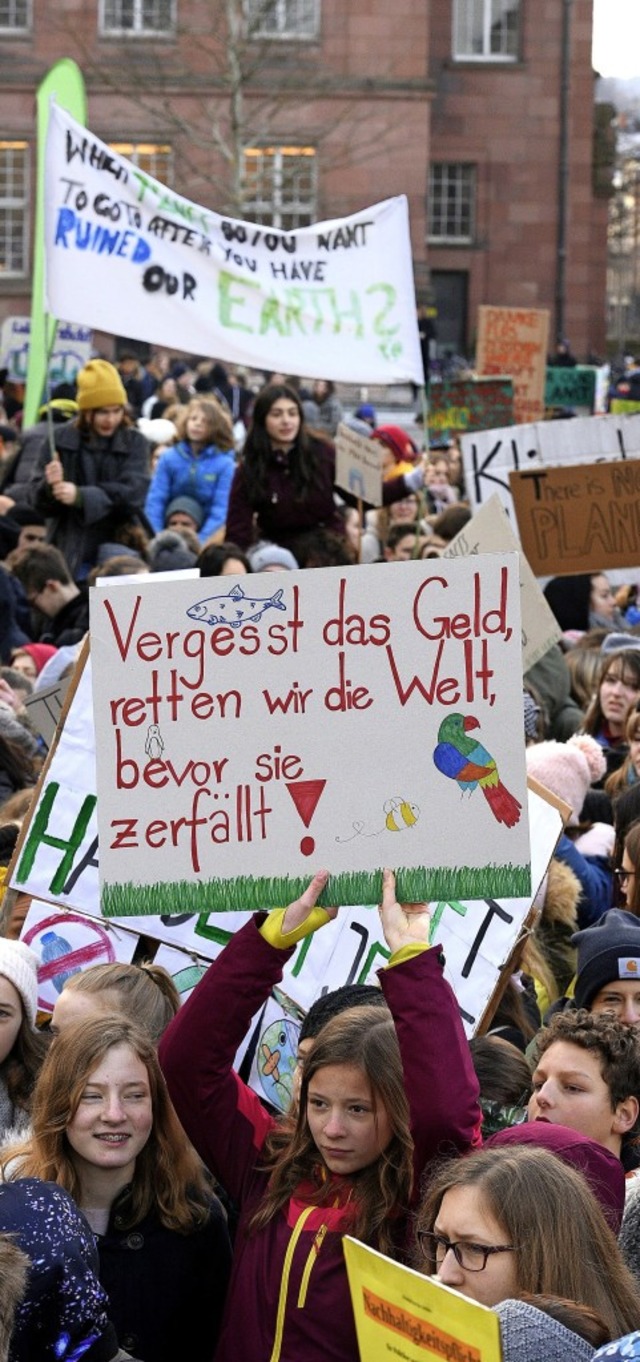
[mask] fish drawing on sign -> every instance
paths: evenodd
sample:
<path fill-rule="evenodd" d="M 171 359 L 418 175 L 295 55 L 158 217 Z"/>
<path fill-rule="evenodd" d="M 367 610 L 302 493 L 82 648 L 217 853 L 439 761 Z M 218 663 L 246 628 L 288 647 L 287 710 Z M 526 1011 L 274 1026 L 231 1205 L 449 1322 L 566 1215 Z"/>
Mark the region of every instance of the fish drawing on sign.
<path fill-rule="evenodd" d="M 286 612 L 287 606 L 282 602 L 283 590 L 279 589 L 269 598 L 257 598 L 246 594 L 240 585 L 236 585 L 227 593 L 209 597 L 191 606 L 186 613 L 190 619 L 200 621 L 209 625 L 226 624 L 233 628 L 237 628 L 246 623 L 259 621 L 267 609 L 272 608 Z"/>

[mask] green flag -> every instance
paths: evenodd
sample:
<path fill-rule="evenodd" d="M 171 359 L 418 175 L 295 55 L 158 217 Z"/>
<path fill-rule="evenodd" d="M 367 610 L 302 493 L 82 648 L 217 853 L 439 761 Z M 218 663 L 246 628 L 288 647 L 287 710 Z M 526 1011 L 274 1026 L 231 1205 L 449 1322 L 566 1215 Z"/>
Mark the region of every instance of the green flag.
<path fill-rule="evenodd" d="M 23 416 L 23 428 L 37 421 L 37 413 L 42 401 L 48 372 L 48 361 L 55 337 L 57 320 L 46 312 L 44 298 L 44 181 L 46 142 L 51 96 L 80 123 L 85 125 L 87 113 L 85 88 L 82 72 L 72 59 L 64 58 L 54 64 L 42 81 L 36 94 L 37 112 L 37 185 L 33 260 L 31 317 L 26 389 Z"/>

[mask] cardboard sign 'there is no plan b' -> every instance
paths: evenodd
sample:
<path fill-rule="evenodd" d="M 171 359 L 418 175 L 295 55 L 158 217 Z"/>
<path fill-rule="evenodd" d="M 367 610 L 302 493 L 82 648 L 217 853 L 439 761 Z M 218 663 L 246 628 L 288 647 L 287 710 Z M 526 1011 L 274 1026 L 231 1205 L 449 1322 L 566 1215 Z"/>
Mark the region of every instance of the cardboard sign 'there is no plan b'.
<path fill-rule="evenodd" d="M 325 903 L 377 902 L 382 866 L 397 870 L 399 900 L 519 897 L 529 892 L 530 858 L 524 753 L 518 555 L 492 554 L 455 561 L 438 560 L 199 580 L 116 582 L 91 595 L 91 644 L 97 755 L 101 901 L 105 915 L 247 909 L 286 903 L 299 894 L 320 865 L 331 871 Z"/>

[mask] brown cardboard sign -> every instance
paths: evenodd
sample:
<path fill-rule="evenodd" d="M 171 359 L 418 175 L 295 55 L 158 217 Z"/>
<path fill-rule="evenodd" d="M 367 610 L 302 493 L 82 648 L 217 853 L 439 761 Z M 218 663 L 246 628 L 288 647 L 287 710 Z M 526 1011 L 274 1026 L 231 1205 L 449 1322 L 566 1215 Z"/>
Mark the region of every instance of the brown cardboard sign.
<path fill-rule="evenodd" d="M 534 573 L 539 576 L 593 572 L 624 568 L 640 559 L 640 460 L 632 459 L 609 463 L 603 462 L 509 472 L 509 478 L 522 547 Z"/>
<path fill-rule="evenodd" d="M 549 313 L 546 309 L 496 307 L 483 305 L 478 308 L 478 335 L 476 351 L 476 370 L 479 375 L 511 375 L 514 385 L 514 416 L 516 424 L 539 421 L 544 415 L 544 397 L 549 326 Z"/>

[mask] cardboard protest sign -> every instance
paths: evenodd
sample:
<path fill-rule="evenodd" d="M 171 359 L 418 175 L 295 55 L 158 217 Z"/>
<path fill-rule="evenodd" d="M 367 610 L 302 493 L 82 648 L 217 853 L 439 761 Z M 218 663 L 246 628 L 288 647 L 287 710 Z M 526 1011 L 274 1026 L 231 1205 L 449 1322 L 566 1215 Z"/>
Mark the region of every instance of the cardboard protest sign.
<path fill-rule="evenodd" d="M 492 552 L 519 552 L 522 629 L 522 665 L 525 672 L 537 662 L 560 637 L 561 631 L 512 528 L 498 495 L 494 494 L 453 539 L 442 553 L 442 557 L 449 558 Z"/>
<path fill-rule="evenodd" d="M 549 326 L 549 313 L 546 309 L 496 307 L 481 305 L 478 311 L 478 334 L 476 352 L 476 369 L 479 375 L 511 375 L 514 385 L 514 419 L 516 424 L 540 420 L 544 414 L 544 396 Z"/>
<path fill-rule="evenodd" d="M 532 467 L 608 462 L 636 458 L 640 453 L 640 416 L 599 416 L 550 421 L 529 425 L 463 435 L 460 440 L 465 474 L 465 485 L 471 506 L 476 510 L 496 492 L 515 525 L 515 516 L 509 473 Z"/>
<path fill-rule="evenodd" d="M 501 1362 L 500 1322 L 494 1311 L 435 1280 L 395 1261 L 350 1236 L 344 1236 L 343 1243 L 361 1362 L 381 1362 L 385 1359 L 400 1358 L 404 1362 L 441 1362 L 445 1359 L 453 1359 L 457 1362 Z"/>
<path fill-rule="evenodd" d="M 498 428 L 511 424 L 514 418 L 514 395 L 513 382 L 510 377 L 486 377 L 475 375 L 466 379 L 432 381 L 429 388 L 428 425 L 431 438 L 439 435 L 448 436 L 474 430 Z"/>
<path fill-rule="evenodd" d="M 378 442 L 358 433 L 342 422 L 338 426 L 335 444 L 336 454 L 336 470 L 335 481 L 337 486 L 375 507 L 382 505 L 382 465 L 383 449 Z"/>
<path fill-rule="evenodd" d="M 324 902 L 375 902 L 383 866 L 391 863 L 398 872 L 398 891 L 402 900 L 519 895 L 529 892 L 529 849 L 522 711 L 518 559 L 511 554 L 456 561 L 327 569 L 281 575 L 253 574 L 250 584 L 190 582 L 107 585 L 91 597 L 91 636 L 99 802 L 101 905 L 107 916 L 184 911 L 204 903 L 209 910 L 281 904 L 300 894 L 308 882 L 310 865 L 325 865 L 332 871 Z"/>
<path fill-rule="evenodd" d="M 45 237 L 48 309 L 54 314 L 109 332 L 125 332 L 136 339 L 271 370 L 275 350 L 282 371 L 358 383 L 424 382 L 416 314 L 407 199 L 401 195 L 348 216 L 290 232 L 223 217 L 174 193 L 121 156 L 53 104 L 47 137 Z"/>
<path fill-rule="evenodd" d="M 537 575 L 555 575 L 606 571 L 640 561 L 640 459 L 625 461 L 523 471 L 509 474 L 520 536 L 525 553 Z"/>
<path fill-rule="evenodd" d="M 83 367 L 91 357 L 93 342 L 92 332 L 87 326 L 68 323 L 58 323 L 53 349 L 49 357 L 48 372 L 48 382 L 52 386 L 62 383 L 73 383 L 79 369 Z M 12 316 L 5 319 L 0 330 L 0 366 L 8 368 L 10 381 L 17 382 L 26 382 L 31 332 L 31 319 L 24 316 Z"/>

